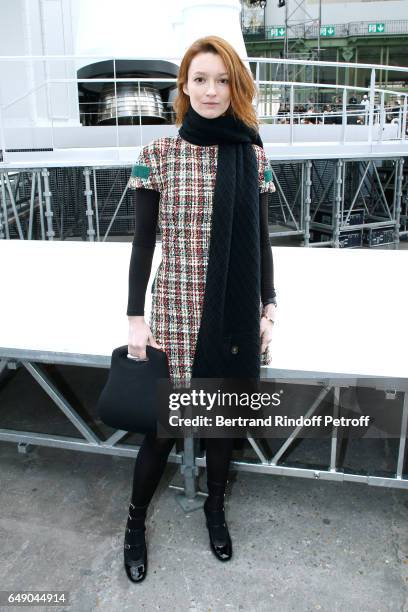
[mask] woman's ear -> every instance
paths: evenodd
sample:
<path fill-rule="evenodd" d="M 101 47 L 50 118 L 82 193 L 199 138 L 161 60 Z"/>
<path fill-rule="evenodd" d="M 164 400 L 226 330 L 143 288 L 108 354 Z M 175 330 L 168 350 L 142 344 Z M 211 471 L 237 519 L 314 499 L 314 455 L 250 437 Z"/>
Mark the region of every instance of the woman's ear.
<path fill-rule="evenodd" d="M 186 84 L 184 84 L 183 87 L 183 92 L 188 96 L 189 96 L 188 89 Z"/>

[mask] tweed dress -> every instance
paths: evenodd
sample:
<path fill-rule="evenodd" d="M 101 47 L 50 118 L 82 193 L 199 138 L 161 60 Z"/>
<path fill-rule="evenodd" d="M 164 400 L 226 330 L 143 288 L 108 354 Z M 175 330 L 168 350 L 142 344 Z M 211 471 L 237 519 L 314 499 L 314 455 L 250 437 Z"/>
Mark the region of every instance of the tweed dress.
<path fill-rule="evenodd" d="M 162 258 L 152 285 L 152 304 L 149 324 L 154 338 L 162 346 L 168 357 L 171 381 L 175 388 L 190 385 L 192 369 L 204 298 L 212 219 L 212 209 L 217 167 L 218 145 L 203 146 L 191 144 L 178 136 L 157 138 L 142 148 L 129 180 L 129 188 L 147 188 L 160 192 L 159 215 L 158 222 L 162 238 Z M 262 147 L 253 144 L 258 164 L 259 192 L 275 192 L 268 160 Z M 270 364 L 269 345 L 261 357 L 261 366 Z"/>

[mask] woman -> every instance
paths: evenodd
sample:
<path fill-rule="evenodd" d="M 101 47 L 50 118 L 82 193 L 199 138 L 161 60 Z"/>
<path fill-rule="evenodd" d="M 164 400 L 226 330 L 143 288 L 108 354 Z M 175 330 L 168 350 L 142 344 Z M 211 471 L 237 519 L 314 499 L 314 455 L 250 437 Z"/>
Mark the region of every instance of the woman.
<path fill-rule="evenodd" d="M 220 37 L 210 36 L 196 41 L 185 53 L 178 75 L 178 96 L 174 104 L 177 125 L 181 126 L 177 136 L 159 138 L 143 147 L 129 183 L 135 191 L 136 226 L 129 271 L 129 299 L 127 313 L 129 320 L 128 354 L 139 359 L 146 359 L 146 344 L 166 351 L 173 387 L 187 387 L 193 378 L 259 378 L 260 366 L 270 363 L 268 351 L 276 305 L 267 214 L 267 194 L 276 190 L 257 129 L 257 120 L 252 104 L 256 91 L 252 77 L 233 48 Z M 165 468 L 174 440 L 147 434 L 144 439 L 135 462 L 132 496 L 125 535 L 124 563 L 127 575 L 132 582 L 144 580 L 147 568 L 147 552 L 144 532 L 147 508 Z M 233 439 L 207 438 L 206 451 L 208 496 L 203 506 L 212 550 L 219 560 L 226 561 L 232 557 L 232 545 L 224 513 L 224 497 Z M 162 260 L 154 280 L 150 326 L 144 320 L 145 293 L 150 274 L 158 220 L 162 235 Z"/>

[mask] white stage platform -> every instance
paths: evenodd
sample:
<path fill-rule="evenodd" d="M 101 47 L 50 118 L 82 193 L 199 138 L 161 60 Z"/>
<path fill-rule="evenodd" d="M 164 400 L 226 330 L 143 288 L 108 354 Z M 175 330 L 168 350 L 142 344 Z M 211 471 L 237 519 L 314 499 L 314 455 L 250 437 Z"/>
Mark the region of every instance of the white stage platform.
<path fill-rule="evenodd" d="M 400 346 L 408 346 L 408 327 L 404 324 L 408 310 L 408 285 L 405 281 L 408 268 L 408 251 L 397 251 L 365 249 L 311 249 L 295 247 L 273 247 L 276 292 L 279 298 L 277 321 L 271 346 L 273 360 L 268 369 L 360 376 L 408 378 L 408 362 L 401 358 Z M 131 243 L 64 241 L 44 241 L 0 240 L 3 296 L 0 307 L 0 346 L 2 351 L 15 350 L 65 354 L 69 356 L 88 355 L 92 358 L 109 357 L 114 347 L 127 343 L 127 305 L 128 277 Z M 157 243 L 150 282 L 147 292 L 146 313 L 150 310 L 150 286 L 161 257 L 161 246 Z"/>

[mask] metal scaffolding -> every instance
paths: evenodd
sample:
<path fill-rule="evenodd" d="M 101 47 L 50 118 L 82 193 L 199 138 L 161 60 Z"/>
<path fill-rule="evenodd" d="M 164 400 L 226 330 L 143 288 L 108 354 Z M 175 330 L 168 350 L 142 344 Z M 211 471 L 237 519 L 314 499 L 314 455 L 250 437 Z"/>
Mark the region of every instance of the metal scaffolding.
<path fill-rule="evenodd" d="M 299 246 L 372 247 L 387 245 L 397 248 L 400 240 L 408 236 L 408 173 L 404 171 L 404 157 L 380 160 L 371 158 L 359 159 L 296 160 L 271 163 L 276 192 L 269 195 L 270 238 L 288 236 L 299 237 Z M 53 240 L 78 239 L 93 241 L 115 240 L 119 237 L 131 236 L 134 231 L 134 216 L 133 193 L 128 189 L 129 167 L 105 168 L 88 166 L 83 168 L 47 168 L 0 172 L 0 238 Z"/>

